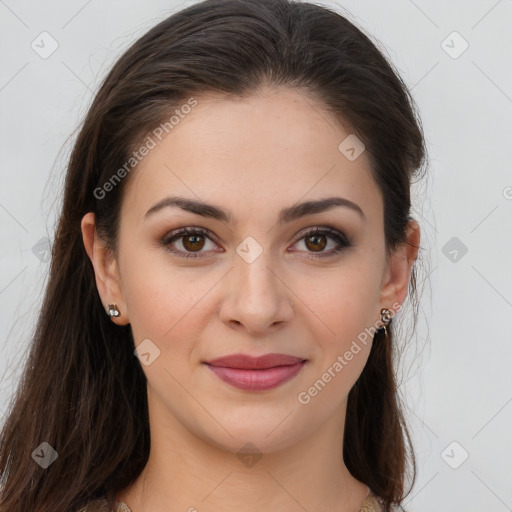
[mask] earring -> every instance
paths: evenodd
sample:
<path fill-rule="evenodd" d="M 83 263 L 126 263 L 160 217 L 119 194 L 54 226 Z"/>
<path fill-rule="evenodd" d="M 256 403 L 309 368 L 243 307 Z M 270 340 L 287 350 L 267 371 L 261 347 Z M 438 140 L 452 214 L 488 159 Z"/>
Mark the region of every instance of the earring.
<path fill-rule="evenodd" d="M 384 329 L 386 337 L 387 337 L 388 333 L 387 328 L 386 326 L 390 323 L 392 319 L 392 315 L 390 310 L 386 308 L 382 308 L 380 314 L 381 312 L 381 319 L 384 324 L 382 327 Z"/>
<path fill-rule="evenodd" d="M 118 317 L 120 316 L 120 312 L 118 309 L 116 304 L 110 304 L 106 307 L 106 311 L 107 313 L 110 318 L 114 317 Z"/>

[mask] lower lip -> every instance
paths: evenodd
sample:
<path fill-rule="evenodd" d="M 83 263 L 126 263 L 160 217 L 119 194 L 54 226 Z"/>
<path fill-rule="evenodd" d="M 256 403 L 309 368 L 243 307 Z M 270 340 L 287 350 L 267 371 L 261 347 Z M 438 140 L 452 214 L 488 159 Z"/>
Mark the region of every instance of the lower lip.
<path fill-rule="evenodd" d="M 239 369 L 207 365 L 221 380 L 237 388 L 249 391 L 262 391 L 274 388 L 289 380 L 299 373 L 306 362 L 301 362 L 293 365 L 281 366 L 265 369 L 256 370 L 250 369 Z"/>

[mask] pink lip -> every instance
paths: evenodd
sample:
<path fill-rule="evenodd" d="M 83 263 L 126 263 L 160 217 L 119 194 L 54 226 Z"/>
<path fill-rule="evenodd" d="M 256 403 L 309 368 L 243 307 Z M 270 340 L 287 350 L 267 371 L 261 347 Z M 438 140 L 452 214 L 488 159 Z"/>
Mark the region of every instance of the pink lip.
<path fill-rule="evenodd" d="M 240 389 L 252 391 L 260 391 L 274 388 L 290 379 L 298 373 L 304 365 L 305 360 L 301 358 L 283 354 L 268 354 L 258 357 L 254 357 L 242 354 L 236 354 L 219 358 L 206 362 L 209 368 L 222 380 Z"/>

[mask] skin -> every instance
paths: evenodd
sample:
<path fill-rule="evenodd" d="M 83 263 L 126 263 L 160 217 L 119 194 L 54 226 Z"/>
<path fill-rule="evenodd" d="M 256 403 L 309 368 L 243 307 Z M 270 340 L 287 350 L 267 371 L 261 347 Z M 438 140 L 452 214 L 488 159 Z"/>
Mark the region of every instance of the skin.
<path fill-rule="evenodd" d="M 149 366 L 141 365 L 147 377 L 152 451 L 147 465 L 137 481 L 116 496 L 135 512 L 261 510 L 358 511 L 370 489 L 348 472 L 341 455 L 348 392 L 362 372 L 371 348 L 371 341 L 306 405 L 299 402 L 298 393 L 309 389 L 366 328 L 379 325 L 380 309 L 404 302 L 420 238 L 419 224 L 411 220 L 407 228 L 408 241 L 387 259 L 384 244 L 382 194 L 370 175 L 367 152 L 350 162 L 337 148 L 349 133 L 309 96 L 288 88 L 268 87 L 242 99 L 210 94 L 196 97 L 199 104 L 146 156 L 129 178 L 124 191 L 117 254 L 110 253 L 95 233 L 94 214 L 89 212 L 82 220 L 83 243 L 94 266 L 97 287 L 104 305 L 116 303 L 122 315 L 112 320 L 119 325 L 130 323 L 136 345 L 149 338 L 161 353 Z M 260 392 L 241 391 L 220 380 L 201 362 L 232 353 L 259 355 L 272 352 L 289 354 L 308 359 L 306 366 L 291 380 L 271 390 Z M 233 225 L 168 206 L 145 219 L 146 211 L 170 194 L 201 200 L 229 209 L 235 220 Z M 339 195 L 358 204 L 367 220 L 348 207 L 337 207 L 278 225 L 278 211 L 297 202 Z M 188 259 L 171 254 L 159 242 L 168 233 L 182 227 L 203 227 L 213 235 L 200 237 L 202 257 Z M 331 225 L 352 239 L 353 245 L 332 256 L 314 257 L 331 251 L 338 243 L 329 236 L 308 244 L 307 229 Z M 262 247 L 262 254 L 250 264 L 236 253 L 237 246 L 249 235 Z M 243 464 L 237 454 L 246 443 L 253 443 L 261 457 L 255 464 Z M 176 250 L 195 252 L 183 236 L 172 243 Z"/>

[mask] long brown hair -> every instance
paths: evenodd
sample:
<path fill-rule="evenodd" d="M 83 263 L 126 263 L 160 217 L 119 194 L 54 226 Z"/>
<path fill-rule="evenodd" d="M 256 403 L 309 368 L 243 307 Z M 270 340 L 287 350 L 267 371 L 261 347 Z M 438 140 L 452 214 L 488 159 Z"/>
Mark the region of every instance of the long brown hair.
<path fill-rule="evenodd" d="M 81 219 L 88 212 L 95 212 L 98 232 L 115 252 L 122 191 L 129 175 L 101 196 L 97 191 L 129 160 L 135 147 L 189 98 L 211 90 L 231 95 L 247 95 L 263 84 L 291 86 L 317 100 L 364 143 L 372 162 L 372 173 L 384 198 L 384 224 L 386 245 L 389 252 L 406 242 L 405 228 L 410 216 L 410 188 L 412 179 L 422 168 L 427 158 L 421 126 L 412 97 L 399 76 L 371 39 L 339 13 L 317 5 L 287 0 L 204 0 L 168 17 L 141 37 L 122 55 L 105 78 L 90 107 L 75 142 L 67 170 L 62 208 L 52 247 L 50 274 L 35 333 L 19 384 L 0 437 L 0 512 L 47 512 L 76 510 L 92 499 L 107 496 L 112 506 L 115 494 L 135 481 L 147 462 L 150 448 L 146 379 L 135 353 L 130 326 L 117 326 L 108 319 L 96 289 L 93 269 L 82 242 Z M 392 327 L 387 342 L 379 330 L 364 370 L 349 394 L 343 454 L 348 471 L 383 498 L 386 508 L 405 499 L 407 475 L 415 478 L 414 453 L 402 412 L 394 366 L 395 346 Z M 418 306 L 415 268 L 408 287 L 410 299 Z M 59 456 L 46 468 L 36 462 L 38 457 L 49 458 L 53 448 Z"/>

